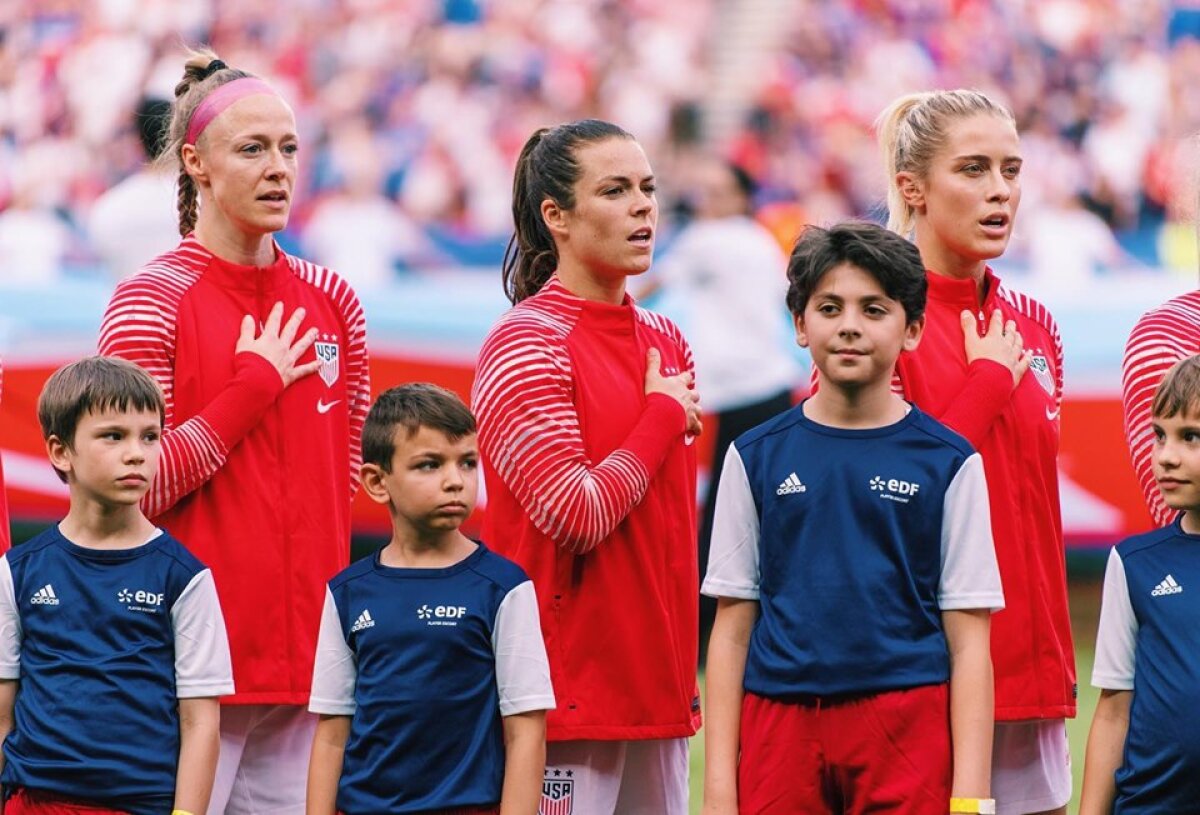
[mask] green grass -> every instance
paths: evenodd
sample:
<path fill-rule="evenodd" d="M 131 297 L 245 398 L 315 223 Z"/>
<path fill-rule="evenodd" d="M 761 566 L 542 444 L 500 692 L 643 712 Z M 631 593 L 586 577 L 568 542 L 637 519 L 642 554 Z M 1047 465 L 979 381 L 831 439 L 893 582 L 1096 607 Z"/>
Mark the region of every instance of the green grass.
<path fill-rule="evenodd" d="M 1082 777 L 1084 752 L 1088 731 L 1099 693 L 1090 684 L 1094 644 L 1100 599 L 1100 582 L 1096 579 L 1072 581 L 1070 588 L 1071 613 L 1075 644 L 1077 676 L 1079 684 L 1078 717 L 1068 721 L 1067 726 L 1071 752 L 1074 783 L 1074 795 L 1068 810 L 1070 815 L 1078 814 L 1078 798 Z M 704 758 L 703 731 L 691 739 L 690 772 L 690 811 L 695 815 L 701 808 Z M 702 675 L 700 681 L 702 696 L 704 692 L 704 680 Z"/>

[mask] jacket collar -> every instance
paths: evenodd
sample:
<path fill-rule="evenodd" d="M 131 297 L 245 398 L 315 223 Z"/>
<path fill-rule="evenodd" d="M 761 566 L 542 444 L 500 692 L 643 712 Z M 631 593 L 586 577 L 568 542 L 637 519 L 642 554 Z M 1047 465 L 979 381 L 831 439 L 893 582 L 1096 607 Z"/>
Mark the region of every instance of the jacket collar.
<path fill-rule="evenodd" d="M 575 311 L 579 319 L 587 324 L 592 330 L 611 331 L 626 333 L 632 330 L 636 320 L 635 300 L 626 291 L 621 304 L 604 303 L 585 299 L 569 291 L 555 273 L 543 286 L 536 296 L 547 298 L 545 302 L 558 302 Z"/>
<path fill-rule="evenodd" d="M 254 292 L 266 292 L 278 290 L 292 275 L 288 257 L 273 240 L 272 244 L 274 253 L 274 259 L 271 264 L 261 267 L 232 263 L 217 256 L 201 244 L 192 232 L 183 241 L 181 246 L 205 255 L 207 260 L 203 276 L 223 288 Z"/>
<path fill-rule="evenodd" d="M 556 271 L 547 281 L 539 291 L 539 293 L 543 292 L 552 293 L 563 298 L 575 301 L 580 304 L 599 307 L 601 309 L 621 309 L 636 305 L 634 298 L 626 291 L 620 304 L 601 303 L 583 298 L 570 291 L 563 283 Z"/>
<path fill-rule="evenodd" d="M 927 269 L 928 295 L 929 299 L 950 304 L 959 309 L 990 311 L 996 302 L 1001 282 L 991 268 L 987 267 L 984 274 L 984 288 L 985 294 L 982 304 L 978 300 L 975 281 L 971 279 L 961 279 L 944 276 Z"/>

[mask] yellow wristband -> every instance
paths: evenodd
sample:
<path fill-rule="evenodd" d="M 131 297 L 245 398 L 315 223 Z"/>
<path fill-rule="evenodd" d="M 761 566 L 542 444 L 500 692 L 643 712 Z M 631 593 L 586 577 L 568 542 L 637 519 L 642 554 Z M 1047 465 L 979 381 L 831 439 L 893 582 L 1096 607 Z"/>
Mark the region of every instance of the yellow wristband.
<path fill-rule="evenodd" d="M 955 797 L 950 799 L 949 811 L 955 815 L 995 815 L 996 811 L 995 800 L 991 798 L 986 799 L 974 798 L 959 798 Z"/>
<path fill-rule="evenodd" d="M 178 809 L 173 809 L 171 815 L 192 815 L 194 814 L 186 810 Z"/>

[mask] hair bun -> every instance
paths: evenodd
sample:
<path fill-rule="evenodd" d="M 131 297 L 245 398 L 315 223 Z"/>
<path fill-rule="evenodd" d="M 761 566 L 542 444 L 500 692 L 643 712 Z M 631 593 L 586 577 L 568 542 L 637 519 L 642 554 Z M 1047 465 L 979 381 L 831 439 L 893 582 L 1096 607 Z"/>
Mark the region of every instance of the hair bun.
<path fill-rule="evenodd" d="M 200 80 L 203 81 L 218 71 L 224 69 L 228 68 L 226 63 L 219 59 L 214 59 L 200 72 Z"/>

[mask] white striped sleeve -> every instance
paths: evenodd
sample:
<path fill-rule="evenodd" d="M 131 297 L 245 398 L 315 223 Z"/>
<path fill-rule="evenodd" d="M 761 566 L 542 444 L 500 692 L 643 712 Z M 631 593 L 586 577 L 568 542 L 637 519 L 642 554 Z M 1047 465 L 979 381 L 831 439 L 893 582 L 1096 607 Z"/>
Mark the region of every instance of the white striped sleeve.
<path fill-rule="evenodd" d="M 319 714 L 352 716 L 356 710 L 355 693 L 357 678 L 357 664 L 355 656 L 345 639 L 335 600 L 327 586 L 326 597 L 320 625 L 308 711 Z"/>
<path fill-rule="evenodd" d="M 333 271 L 289 255 L 289 262 L 295 273 L 303 280 L 321 290 L 337 309 L 345 331 L 345 359 L 344 363 L 349 422 L 349 458 L 351 499 L 357 491 L 360 483 L 362 432 L 371 402 L 368 353 L 365 314 L 358 296 L 350 285 Z"/>
<path fill-rule="evenodd" d="M 1098 688 L 1112 690 L 1133 690 L 1134 684 L 1136 642 L 1139 625 L 1131 604 L 1123 561 L 1115 548 L 1111 550 L 1106 569 L 1097 635 L 1092 678 L 1092 685 Z"/>
<path fill-rule="evenodd" d="M 11 536 L 6 495 L 4 485 L 3 463 L 0 459 L 0 553 L 8 551 L 11 547 Z M 2 396 L 3 386 L 3 361 L 0 359 L 0 396 Z"/>
<path fill-rule="evenodd" d="M 103 318 L 98 345 L 100 355 L 120 357 L 138 365 L 150 374 L 162 390 L 165 404 L 164 430 L 158 472 L 141 505 L 147 517 L 156 518 L 213 476 L 225 462 L 230 450 L 252 429 L 282 390 L 283 382 L 271 363 L 256 354 L 245 352 L 235 355 L 235 376 L 217 396 L 196 415 L 177 425 L 174 402 L 176 324 L 180 302 L 198 277 L 187 270 L 182 259 L 178 268 L 161 262 L 119 283 Z M 231 350 L 237 337 L 227 338 Z"/>
<path fill-rule="evenodd" d="M 0 679 L 20 679 L 20 654 L 23 632 L 16 600 L 12 573 L 7 555 L 0 557 Z"/>
<path fill-rule="evenodd" d="M 362 434 L 371 403 L 371 391 L 365 314 L 357 297 L 347 286 L 348 292 L 343 313 L 348 327 L 346 385 L 349 402 L 349 417 L 350 441 L 349 458 L 351 498 L 356 494 L 360 483 L 360 473 L 362 462 Z"/>
<path fill-rule="evenodd" d="M 940 610 L 988 609 L 995 612 L 1004 608 L 1004 599 L 992 533 L 987 485 L 980 454 L 974 453 L 963 462 L 945 494 L 941 541 L 942 568 L 938 592 L 938 602 Z"/>
<path fill-rule="evenodd" d="M 714 514 L 708 570 L 703 580 L 702 592 L 705 596 L 758 600 L 760 595 L 760 520 L 743 461 L 736 445 L 732 444 L 728 449 L 719 482 Z"/>
<path fill-rule="evenodd" d="M 1157 487 L 1152 468 L 1154 440 L 1151 412 L 1154 393 L 1170 367 L 1179 361 L 1200 351 L 1200 293 L 1190 293 L 1144 315 L 1132 330 L 1126 344 L 1122 368 L 1122 391 L 1124 428 L 1132 464 L 1147 506 L 1156 526 L 1167 526 L 1174 518 L 1177 512 L 1167 507 Z"/>
<path fill-rule="evenodd" d="M 178 698 L 214 697 L 233 694 L 234 685 L 230 653 L 226 629 L 211 571 L 204 569 L 195 575 L 172 607 L 171 614 L 175 645 L 176 694 Z"/>
<path fill-rule="evenodd" d="M 479 442 L 484 459 L 509 488 L 534 526 L 554 541 L 580 554 L 591 550 L 605 540 L 641 499 L 671 446 L 682 437 L 686 422 L 684 410 L 676 400 L 657 393 L 647 397 L 640 419 L 618 448 L 594 465 L 585 451 L 579 419 L 573 400 L 571 365 L 561 321 L 555 316 L 529 311 L 504 318 L 484 343 L 478 363 L 471 401 L 479 423 Z"/>
<path fill-rule="evenodd" d="M 496 615 L 492 638 L 500 712 L 503 717 L 530 711 L 554 709 L 555 702 L 546 650 L 541 629 L 535 589 L 532 581 L 527 580 L 509 592 L 501 603 Z"/>

